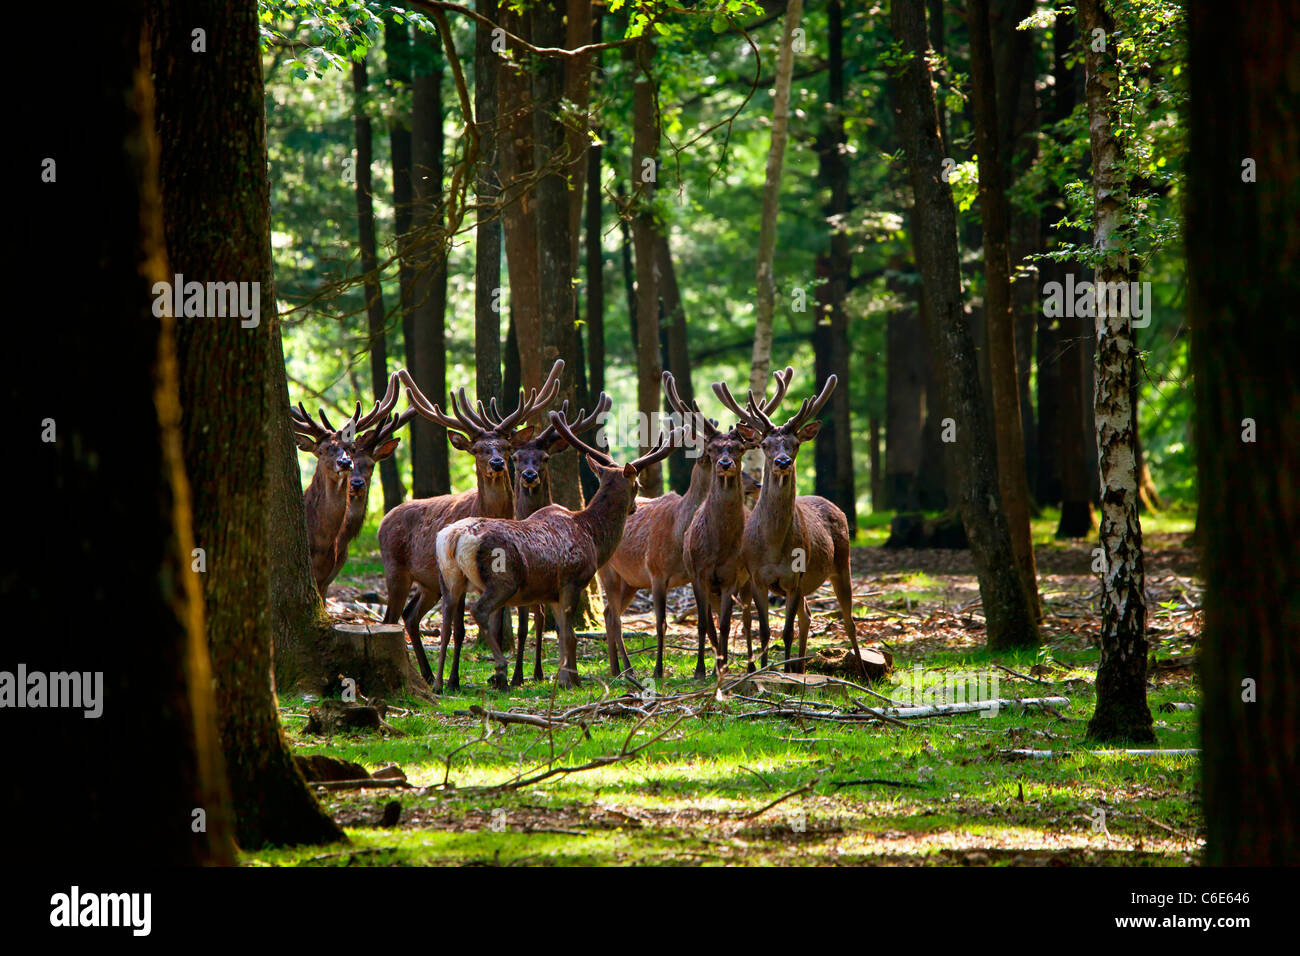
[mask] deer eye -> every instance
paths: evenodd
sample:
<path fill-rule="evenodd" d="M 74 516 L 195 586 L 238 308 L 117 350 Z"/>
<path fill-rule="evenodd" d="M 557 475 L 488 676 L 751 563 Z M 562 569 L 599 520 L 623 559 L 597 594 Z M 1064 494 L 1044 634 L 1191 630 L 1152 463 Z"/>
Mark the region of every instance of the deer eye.
<path fill-rule="evenodd" d="M 549 454 L 543 454 L 541 458 L 542 463 L 545 463 L 549 462 Z"/>

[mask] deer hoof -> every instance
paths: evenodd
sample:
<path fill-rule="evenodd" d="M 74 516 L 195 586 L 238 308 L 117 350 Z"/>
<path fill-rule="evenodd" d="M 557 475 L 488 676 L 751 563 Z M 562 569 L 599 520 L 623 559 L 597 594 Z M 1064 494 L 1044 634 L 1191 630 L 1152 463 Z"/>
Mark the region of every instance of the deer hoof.
<path fill-rule="evenodd" d="M 544 673 L 541 669 L 535 669 L 533 676 L 533 681 L 541 682 L 545 680 Z"/>
<path fill-rule="evenodd" d="M 495 670 L 489 683 L 491 688 L 495 690 L 504 690 L 508 689 L 509 683 L 505 669 Z"/>
<path fill-rule="evenodd" d="M 575 671 L 564 669 L 558 673 L 556 680 L 559 687 L 563 689 L 570 689 L 578 687 L 580 683 L 579 675 Z"/>
<path fill-rule="evenodd" d="M 693 674 L 693 679 L 697 680 L 701 680 L 705 679 L 707 675 L 705 669 L 701 666 L 696 668 L 695 672 Z"/>

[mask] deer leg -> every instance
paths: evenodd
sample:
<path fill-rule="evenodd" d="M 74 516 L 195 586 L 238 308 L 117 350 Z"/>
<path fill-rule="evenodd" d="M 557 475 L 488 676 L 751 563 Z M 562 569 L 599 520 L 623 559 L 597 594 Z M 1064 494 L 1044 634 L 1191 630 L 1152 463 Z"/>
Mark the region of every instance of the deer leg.
<path fill-rule="evenodd" d="M 697 661 L 695 671 L 693 675 L 693 679 L 703 679 L 706 675 L 704 664 L 704 646 L 706 634 L 712 623 L 712 611 L 708 598 L 698 584 L 693 582 L 692 587 L 697 609 Z"/>
<path fill-rule="evenodd" d="M 810 628 L 810 616 L 807 605 L 806 597 L 801 596 L 798 602 L 799 648 L 799 658 L 806 658 L 807 640 Z M 795 665 L 796 672 L 804 673 L 806 661 L 801 660 Z"/>
<path fill-rule="evenodd" d="M 534 612 L 535 616 L 535 653 L 533 679 L 540 682 L 545 679 L 542 662 L 545 622 L 545 605 L 537 605 Z"/>
<path fill-rule="evenodd" d="M 560 660 L 556 675 L 557 684 L 562 690 L 579 686 L 580 679 L 577 671 L 576 654 L 576 634 L 572 630 L 570 602 L 563 592 L 559 600 L 553 605 L 560 648 Z"/>
<path fill-rule="evenodd" d="M 799 586 L 800 582 L 796 580 L 793 586 L 785 592 L 785 619 L 783 627 L 782 639 L 785 653 L 785 669 L 787 673 L 793 672 L 794 665 L 790 663 L 795 621 L 799 600 Z"/>
<path fill-rule="evenodd" d="M 509 610 L 499 605 L 508 598 L 508 594 L 494 593 L 489 585 L 488 591 L 481 596 L 474 606 L 473 614 L 479 628 L 480 639 L 485 641 L 493 657 L 494 665 L 494 673 L 489 685 L 495 690 L 506 690 L 508 685 L 507 677 L 508 661 L 501 648 L 500 641 L 503 622 L 508 621 L 508 614 L 499 613 L 500 610 Z"/>
<path fill-rule="evenodd" d="M 509 607 L 503 607 L 500 612 L 501 622 L 500 621 L 501 645 L 502 651 L 505 652 L 513 649 L 512 643 L 514 638 L 513 629 L 511 625 L 511 615 Z"/>
<path fill-rule="evenodd" d="M 768 663 L 768 647 L 770 639 L 769 594 L 767 587 L 763 586 L 754 586 L 752 590 L 755 608 L 758 620 L 761 658 L 759 666 L 765 668 Z M 754 668 L 752 654 L 748 670 L 752 672 Z"/>
<path fill-rule="evenodd" d="M 436 680 L 431 678 L 429 682 L 434 693 L 442 694 L 444 687 L 443 681 L 444 665 L 447 648 L 453 629 L 452 621 L 456 615 L 456 606 L 458 598 L 445 588 L 442 595 L 442 621 Z"/>
<path fill-rule="evenodd" d="M 730 588 L 724 587 L 721 593 L 721 610 L 719 622 L 719 643 L 720 654 L 715 656 L 715 673 L 719 673 L 725 670 L 728 661 L 731 617 L 734 604 L 733 596 Z"/>
<path fill-rule="evenodd" d="M 453 660 L 448 686 L 449 690 L 457 693 L 460 689 L 459 665 L 465 633 L 465 626 L 464 622 L 466 598 L 462 593 L 457 599 L 453 612 L 454 643 Z"/>
<path fill-rule="evenodd" d="M 752 590 L 747 583 L 740 596 L 742 603 L 742 626 L 746 647 L 747 671 L 751 672 L 754 670 L 753 659 L 752 630 L 752 611 L 751 607 L 752 597 Z"/>
<path fill-rule="evenodd" d="M 510 686 L 521 686 L 523 682 L 523 662 L 527 640 L 528 626 L 528 616 L 531 612 L 530 608 L 525 607 L 519 609 L 519 631 L 517 640 L 515 666 Z"/>
<path fill-rule="evenodd" d="M 406 622 L 403 614 L 397 609 L 402 608 L 411 587 L 411 579 L 409 575 L 395 572 L 386 576 L 389 599 L 384 618 L 384 624 L 396 624 L 400 618 L 410 641 L 418 668 L 426 683 L 432 684 L 433 676 L 419 633 L 418 618 L 414 630 Z"/>
<path fill-rule="evenodd" d="M 852 648 L 858 673 L 865 683 L 869 679 L 856 637 L 856 631 L 852 613 L 852 591 L 851 578 L 846 557 L 843 567 L 837 569 L 831 580 L 836 595 L 841 617 Z"/>
<path fill-rule="evenodd" d="M 663 664 L 663 656 L 666 637 L 666 600 L 667 584 L 666 580 L 653 580 L 652 585 L 652 598 L 655 615 L 656 637 L 656 662 L 654 672 L 654 678 L 662 681 L 664 675 Z"/>

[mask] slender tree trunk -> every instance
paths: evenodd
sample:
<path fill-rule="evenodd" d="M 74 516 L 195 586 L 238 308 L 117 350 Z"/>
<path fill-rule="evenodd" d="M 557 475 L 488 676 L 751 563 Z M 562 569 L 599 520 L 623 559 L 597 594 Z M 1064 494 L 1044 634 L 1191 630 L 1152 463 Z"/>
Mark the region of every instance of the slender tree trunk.
<path fill-rule="evenodd" d="M 410 371 L 415 368 L 414 293 L 415 270 L 408 247 L 413 215 L 412 154 L 411 117 L 394 111 L 389 121 L 390 152 L 392 165 L 395 247 L 399 255 L 399 285 L 402 314 L 402 336 L 405 365 Z M 384 20 L 384 40 L 388 81 L 394 92 L 410 89 L 412 52 L 409 25 L 405 22 L 399 23 L 389 14 Z M 411 442 L 413 447 L 416 424 L 412 423 Z M 412 478 L 418 470 L 414 467 L 414 453 L 412 448 Z"/>
<path fill-rule="evenodd" d="M 828 7 L 828 114 L 818 143 L 819 171 L 830 194 L 826 207 L 827 221 L 831 224 L 828 254 L 819 257 L 818 274 L 825 280 L 818 285 L 816 297 L 819 307 L 814 339 L 820 332 L 824 351 L 818 351 L 816 362 L 825 364 L 825 373 L 837 375 L 839 383 L 825 410 L 822 430 L 814 447 L 816 467 L 815 493 L 833 501 L 845 514 L 851 531 L 856 529 L 856 493 L 854 477 L 851 407 L 852 392 L 847 312 L 844 305 L 852 267 L 849 237 L 845 224 L 851 208 L 844 122 L 845 82 L 843 55 L 843 10 L 841 0 L 830 0 Z M 817 381 L 826 379 L 819 371 Z"/>
<path fill-rule="evenodd" d="M 673 375 L 682 400 L 689 406 L 695 396 L 691 376 L 689 345 L 686 316 L 671 252 L 670 239 L 666 233 L 658 233 L 656 237 L 659 275 L 661 279 L 660 292 L 667 333 L 666 366 Z M 689 485 L 694 462 L 686 457 L 685 448 L 679 448 L 667 459 L 671 490 L 684 495 Z"/>
<path fill-rule="evenodd" d="M 1097 345 L 1095 397 L 1098 454 L 1101 477 L 1101 515 L 1100 542 L 1103 550 L 1101 658 L 1097 679 L 1097 705 L 1087 731 L 1092 738 L 1108 741 L 1155 739 L 1146 693 L 1147 640 L 1145 633 L 1145 602 L 1142 542 L 1134 452 L 1134 411 L 1136 399 L 1135 341 L 1128 309 L 1108 309 L 1103 294 L 1097 296 L 1095 326 Z M 1086 42 L 1086 93 L 1092 154 L 1093 246 L 1106 256 L 1097 271 L 1098 283 L 1127 282 L 1131 279 L 1128 256 L 1120 231 L 1127 201 L 1122 147 L 1114 128 L 1115 97 L 1118 84 L 1114 24 L 1099 0 L 1080 0 L 1080 35 L 1090 39 L 1096 30 L 1104 30 L 1106 51 L 1100 53 L 1092 42 Z"/>
<path fill-rule="evenodd" d="M 5 772 L 1 786 L 7 859 L 28 864 L 56 861 L 71 869 L 129 861 L 148 866 L 230 865 L 235 862 L 228 791 L 214 712 L 213 684 L 203 619 L 202 585 L 193 568 L 190 498 L 181 453 L 180 418 L 173 317 L 153 314 L 154 284 L 174 281 L 163 242 L 150 55 L 143 3 L 87 7 L 60 46 L 86 73 L 61 87 L 44 83 L 18 99 L 17 125 L 55 161 L 56 180 L 42 185 L 41 213 L 23 227 L 36 248 L 60 253 L 31 255 L 23 279 L 37 290 L 67 289 L 70 276 L 93 277 L 93 294 L 68 295 L 59 305 L 59 322 L 15 322 L 7 348 L 12 356 L 58 355 L 57 388 L 46 362 L 10 362 L 4 377 L 5 408 L 30 436 L 30 469 L 22 507 L 40 515 L 40 529 L 0 572 L 0 594 L 11 615 L 7 635 L 40 634 L 39 640 L 5 640 L 0 670 L 100 675 L 81 708 L 4 708 Z M 88 623 L 122 619 L 124 598 L 129 599 L 129 639 L 88 639 Z M 53 765 L 76 775 L 51 785 L 36 769 Z M 69 581 L 86 581 L 73 607 L 69 605 Z M 76 241 L 68 243 L 69 222 L 78 222 Z M 215 918 L 199 916 L 194 928 L 200 931 Z"/>
<path fill-rule="evenodd" d="M 445 320 L 447 280 L 446 261 L 448 246 L 443 240 L 444 220 L 443 178 L 443 152 L 442 55 L 434 46 L 437 40 L 421 35 L 417 41 L 413 75 L 412 165 L 414 246 L 412 295 L 414 308 L 411 374 L 425 395 L 441 398 L 446 395 Z M 423 498 L 451 492 L 447 430 L 419 416 L 410 422 L 414 497 Z"/>
<path fill-rule="evenodd" d="M 1300 354 L 1300 324 L 1294 306 L 1300 299 L 1300 205 L 1293 145 L 1300 140 L 1300 19 L 1293 4 L 1267 0 L 1242 8 L 1195 0 L 1188 5 L 1191 96 L 1186 233 L 1196 414 L 1203 572 L 1206 586 L 1201 644 L 1203 801 L 1207 833 L 1206 862 L 1221 866 L 1294 866 L 1300 863 L 1300 825 L 1295 796 L 1300 790 L 1300 701 L 1294 692 L 1300 681 L 1300 497 L 1300 382 L 1293 356 Z M 1253 160 L 1254 181 L 1243 181 L 1245 160 Z"/>
<path fill-rule="evenodd" d="M 786 7 L 781 44 L 776 67 L 772 127 L 760 219 L 759 249 L 756 275 L 757 299 L 755 335 L 749 387 L 759 396 L 766 390 L 770 370 L 775 304 L 774 258 L 777 239 L 777 223 L 784 156 L 788 133 L 789 107 L 794 55 L 794 32 L 799 26 L 803 8 L 802 0 L 789 0 Z M 761 456 L 750 452 L 747 456 L 747 469 L 753 470 L 756 478 L 761 470 Z"/>
<path fill-rule="evenodd" d="M 319 807 L 294 765 L 280 726 L 271 670 L 273 609 L 270 544 L 279 529 L 271 529 L 267 490 L 284 461 L 276 460 L 277 438 L 286 431 L 287 391 L 274 388 L 278 325 L 272 276 L 263 91 L 256 4 L 248 2 L 157 3 L 153 27 L 164 224 L 173 271 L 196 279 L 260 283 L 260 322 L 246 329 L 238 318 L 186 317 L 177 321 L 182 436 L 187 472 L 202 477 L 193 487 L 194 542 L 207 556 L 203 580 L 220 734 L 230 780 L 238 843 L 248 849 L 270 844 L 326 842 L 342 838 L 342 831 Z M 191 51 L 193 23 L 200 22 L 223 41 L 198 58 Z M 301 570 L 308 568 L 303 548 Z"/>
<path fill-rule="evenodd" d="M 655 48 L 647 38 L 634 46 L 638 70 L 633 92 L 634 134 L 631 168 L 635 214 L 632 227 L 636 258 L 636 314 L 638 369 L 638 409 L 647 423 L 640 437 L 640 454 L 647 454 L 655 438 L 656 423 L 661 407 L 661 360 L 659 352 L 659 298 L 656 262 L 656 228 L 652 205 L 656 188 L 659 140 L 658 118 L 655 112 L 653 82 L 649 69 Z M 642 494 L 657 498 L 663 491 L 661 463 L 643 470 L 639 478 Z"/>
<path fill-rule="evenodd" d="M 368 80 L 365 60 L 352 63 L 354 99 L 354 121 L 356 141 L 356 196 L 358 215 L 358 240 L 362 272 L 366 276 L 363 287 L 366 296 L 372 390 L 376 399 L 381 398 L 388 386 L 386 324 L 381 283 L 377 272 L 378 260 L 375 221 L 372 196 L 372 125 L 367 110 Z M 401 503 L 404 495 L 398 472 L 396 454 L 379 462 L 385 512 Z"/>
<path fill-rule="evenodd" d="M 633 243 L 628 218 L 620 216 L 619 224 L 621 245 L 621 263 L 626 305 L 629 318 L 629 329 L 634 351 L 639 352 L 637 313 L 636 286 L 632 251 Z M 626 202 L 626 194 L 621 178 L 617 182 L 616 192 L 620 205 Z"/>
<path fill-rule="evenodd" d="M 479 134 L 479 156 L 476 177 L 476 198 L 480 208 L 476 214 L 475 305 L 475 357 L 477 398 L 487 404 L 492 398 L 502 399 L 500 298 L 501 248 L 501 222 L 499 211 L 493 207 L 499 196 L 499 181 L 496 168 L 496 132 L 498 117 L 498 73 L 500 58 L 491 48 L 493 29 L 481 23 L 475 23 L 475 117 Z M 477 0 L 477 11 L 495 23 L 497 16 L 498 0 Z"/>
<path fill-rule="evenodd" d="M 601 188 L 603 149 L 602 144 L 594 143 L 588 148 L 587 159 L 585 230 L 586 283 L 587 289 L 587 354 L 589 365 L 589 387 L 592 395 L 597 395 L 605 389 L 605 366 L 603 242 L 603 209 Z M 592 43 L 601 43 L 603 13 L 597 10 L 593 18 Z M 601 70 L 599 52 L 593 63 L 598 76 Z"/>
<path fill-rule="evenodd" d="M 988 0 L 967 0 L 967 22 L 971 38 L 972 96 L 979 169 L 979 194 L 982 220 L 986 286 L 985 297 L 994 432 L 996 437 L 999 485 L 1016 561 L 1035 618 L 1040 613 L 1031 533 L 1015 337 L 1015 317 L 1012 308 L 1009 253 L 1010 231 L 1009 205 L 1005 190 L 1007 178 L 1000 148 L 994 70 L 989 25 Z"/>
<path fill-rule="evenodd" d="M 959 506 L 977 570 L 991 648 L 1032 647 L 1039 643 L 1035 615 L 1017 570 L 1008 525 L 1000 501 L 992 430 L 982 401 L 968 321 L 962 307 L 955 213 L 950 186 L 940 179 L 941 159 L 935 105 L 926 60 L 925 18 L 921 0 L 894 0 L 890 11 L 894 33 L 910 60 L 900 80 L 901 127 L 916 204 L 918 263 L 925 287 L 930 317 L 927 331 L 931 351 L 942 365 L 943 406 L 951 417 L 955 441 L 948 443 L 947 467 L 954 474 L 960 498 Z"/>

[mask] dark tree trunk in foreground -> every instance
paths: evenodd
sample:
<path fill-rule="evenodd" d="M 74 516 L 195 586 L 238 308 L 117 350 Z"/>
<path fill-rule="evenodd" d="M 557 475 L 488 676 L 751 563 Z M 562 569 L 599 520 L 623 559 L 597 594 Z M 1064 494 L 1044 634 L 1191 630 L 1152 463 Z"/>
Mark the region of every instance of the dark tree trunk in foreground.
<path fill-rule="evenodd" d="M 55 323 L 15 322 L 14 355 L 58 355 L 58 383 L 43 362 L 16 362 L 5 373 L 5 408 L 23 425 L 33 466 L 23 505 L 41 516 L 41 533 L 8 558 L 0 575 L 0 596 L 13 616 L 10 633 L 41 634 L 40 641 L 6 641 L 0 659 L 3 671 L 101 673 L 97 716 L 88 720 L 85 708 L 4 709 L 5 773 L 0 788 L 7 858 L 26 863 L 183 865 L 235 863 L 221 750 L 218 741 L 200 581 L 192 570 L 189 494 L 181 456 L 173 318 L 153 315 L 153 283 L 173 281 L 163 244 L 150 68 L 142 44 L 144 5 L 133 3 L 85 9 L 61 46 L 86 72 L 74 85 L 39 87 L 20 99 L 17 123 L 25 132 L 23 164 L 35 184 L 45 157 L 57 159 L 57 182 L 41 185 L 41 213 L 26 227 L 36 248 L 60 253 L 32 255 L 25 278 L 35 289 L 66 289 L 69 276 L 93 277 L 94 294 L 66 296 Z M 132 640 L 86 639 L 89 623 L 121 619 L 127 597 Z M 68 581 L 94 582 L 77 590 L 75 613 L 68 613 Z M 56 767 L 74 776 L 51 783 L 36 769 Z M 75 243 L 66 241 L 69 222 L 80 222 Z M 206 814 L 206 827 L 195 831 L 195 810 Z M 55 428 L 50 444 L 36 438 Z"/>
<path fill-rule="evenodd" d="M 901 305 L 887 317 L 886 342 L 886 367 L 885 454 L 881 501 L 875 505 L 877 510 L 915 511 L 920 508 L 918 481 L 922 456 L 923 420 L 925 412 L 924 335 L 915 301 L 914 286 L 893 278 L 889 286 Z M 892 269 L 901 275 L 905 265 L 901 256 L 892 263 Z"/>
<path fill-rule="evenodd" d="M 825 213 L 830 224 L 829 249 L 818 258 L 817 271 L 822 281 L 816 289 L 817 312 L 814 339 L 823 347 L 815 349 L 818 384 L 834 373 L 839 383 L 823 413 L 823 426 L 814 447 L 816 468 L 814 493 L 829 499 L 845 513 L 851 535 L 856 534 L 857 523 L 852 441 L 850 355 L 847 312 L 844 305 L 851 271 L 851 254 L 846 222 L 851 207 L 844 121 L 845 84 L 843 54 L 843 9 L 839 0 L 830 0 L 828 7 L 828 101 L 829 111 L 818 141 L 819 174 L 830 194 Z"/>
<path fill-rule="evenodd" d="M 498 209 L 480 208 L 476 215 L 475 307 L 475 357 L 477 398 L 485 403 L 494 397 L 502 399 L 500 296 L 501 248 L 501 224 Z M 475 114 L 479 135 L 479 156 L 476 177 L 476 198 L 481 207 L 490 207 L 499 196 L 499 183 L 496 170 L 496 128 L 498 117 L 498 72 L 500 57 L 491 50 L 491 27 L 475 22 Z M 497 16 L 497 0 L 477 0 L 476 9 L 495 23 Z"/>
<path fill-rule="evenodd" d="M 1189 4 L 1191 106 L 1186 230 L 1200 494 L 1199 531 L 1203 537 L 1204 627 L 1201 641 L 1203 802 L 1207 829 L 1206 861 L 1213 865 L 1300 865 L 1300 820 L 1295 811 L 1300 789 L 1300 701 L 1294 690 L 1300 683 L 1300 441 L 1300 375 L 1293 357 L 1300 353 L 1300 198 L 1295 167 L 1295 144 L 1300 138 L 1300 18 L 1293 4 L 1265 0 L 1242 8 L 1197 0 Z M 1242 182 L 1243 160 L 1255 162 L 1255 182 Z M 1243 441 L 1244 419 L 1255 422 L 1254 441 Z"/>
<path fill-rule="evenodd" d="M 363 287 L 367 305 L 367 320 L 372 388 L 376 401 L 386 392 L 388 379 L 386 325 L 381 283 L 377 273 L 378 261 L 376 233 L 372 194 L 372 125 L 367 110 L 368 77 L 366 62 L 352 63 L 354 98 L 354 121 L 356 140 L 356 197 L 358 213 L 358 239 L 362 272 L 366 276 Z M 396 453 L 379 463 L 385 513 L 403 501 L 404 492 L 398 473 Z"/>
<path fill-rule="evenodd" d="M 659 140 L 658 118 L 654 108 L 653 79 L 649 70 L 655 47 L 647 38 L 632 47 L 636 57 L 636 75 L 633 94 L 634 140 L 631 155 L 632 190 L 635 216 L 632 224 L 636 267 L 636 307 L 634 327 L 637 331 L 638 411 L 651 423 L 641 429 L 639 454 L 647 454 L 654 441 L 654 421 L 661 408 L 661 359 L 659 349 L 658 285 L 656 274 L 656 227 L 652 205 L 656 189 Z M 663 491 L 661 463 L 656 463 L 643 471 L 639 477 L 641 493 L 648 497 L 658 497 Z"/>
<path fill-rule="evenodd" d="M 927 330 L 930 350 L 938 361 L 944 408 L 955 423 L 956 441 L 947 445 L 947 466 L 955 479 L 961 515 L 977 570 L 991 648 L 1033 647 L 1039 644 L 1035 616 L 1017 570 L 1008 525 L 1000 503 L 993 434 L 982 399 L 968 320 L 962 305 L 955 214 L 950 186 L 940 179 L 942 155 L 937 128 L 935 105 L 925 55 L 927 46 L 923 3 L 918 0 L 895 0 L 890 11 L 894 34 L 911 58 L 900 80 L 900 122 L 916 204 L 918 266 L 924 283 L 930 315 Z"/>
<path fill-rule="evenodd" d="M 1147 642 L 1145 632 L 1145 601 L 1141 527 L 1138 512 L 1138 489 L 1134 455 L 1136 386 L 1136 348 L 1129 309 L 1112 307 L 1097 295 L 1095 327 L 1097 345 L 1095 399 L 1098 456 L 1101 475 L 1101 516 L 1100 541 L 1103 551 L 1101 657 L 1096 684 L 1098 704 L 1087 729 L 1091 738 L 1107 741 L 1154 741 L 1152 718 L 1146 699 Z M 1086 94 L 1091 142 L 1093 198 L 1093 246 L 1106 257 L 1096 270 L 1098 283 L 1128 282 L 1131 277 L 1127 252 L 1120 232 L 1127 198 L 1122 147 L 1115 130 L 1115 95 L 1118 85 L 1114 24 L 1099 0 L 1080 0 L 1080 34 L 1091 38 L 1094 28 L 1106 31 L 1106 52 L 1097 52 L 1089 42 L 1086 55 Z"/>
<path fill-rule="evenodd" d="M 967 0 L 967 22 L 971 38 L 972 99 L 979 172 L 979 188 L 986 286 L 985 298 L 993 425 L 997 446 L 997 468 L 1001 498 L 1006 515 L 1018 569 L 1035 617 L 1039 616 L 1039 602 L 1030 527 L 1029 504 L 1016 351 L 1015 322 L 1010 285 L 1010 210 L 1005 188 L 1009 180 L 999 140 L 998 109 L 989 21 L 988 0 Z"/>
<path fill-rule="evenodd" d="M 445 226 L 443 195 L 443 108 L 441 92 L 442 62 L 436 39 L 421 35 L 417 39 L 413 76 L 412 141 L 413 229 L 417 236 L 412 257 L 413 341 L 409 371 L 425 395 L 438 402 L 446 393 L 445 317 L 447 290 L 447 246 L 442 239 Z M 413 496 L 422 498 L 451 492 L 447 430 L 418 415 L 410 424 L 413 483 Z"/>
<path fill-rule="evenodd" d="M 225 754 L 240 846 L 251 849 L 267 844 L 315 843 L 342 839 L 342 831 L 323 813 L 297 771 L 281 729 L 271 673 L 272 598 L 270 544 L 282 529 L 271 527 L 267 488 L 284 462 L 271 457 L 280 448 L 273 439 L 288 432 L 286 389 L 274 389 L 277 325 L 271 267 L 264 103 L 256 5 L 248 3 L 157 4 L 153 29 L 164 224 L 172 270 L 199 281 L 260 283 L 260 322 L 246 329 L 239 317 L 177 317 L 177 333 L 184 455 L 192 479 L 194 545 L 205 550 L 207 571 L 202 575 L 220 735 Z M 190 52 L 193 23 L 203 22 L 214 41 L 202 58 Z"/>

